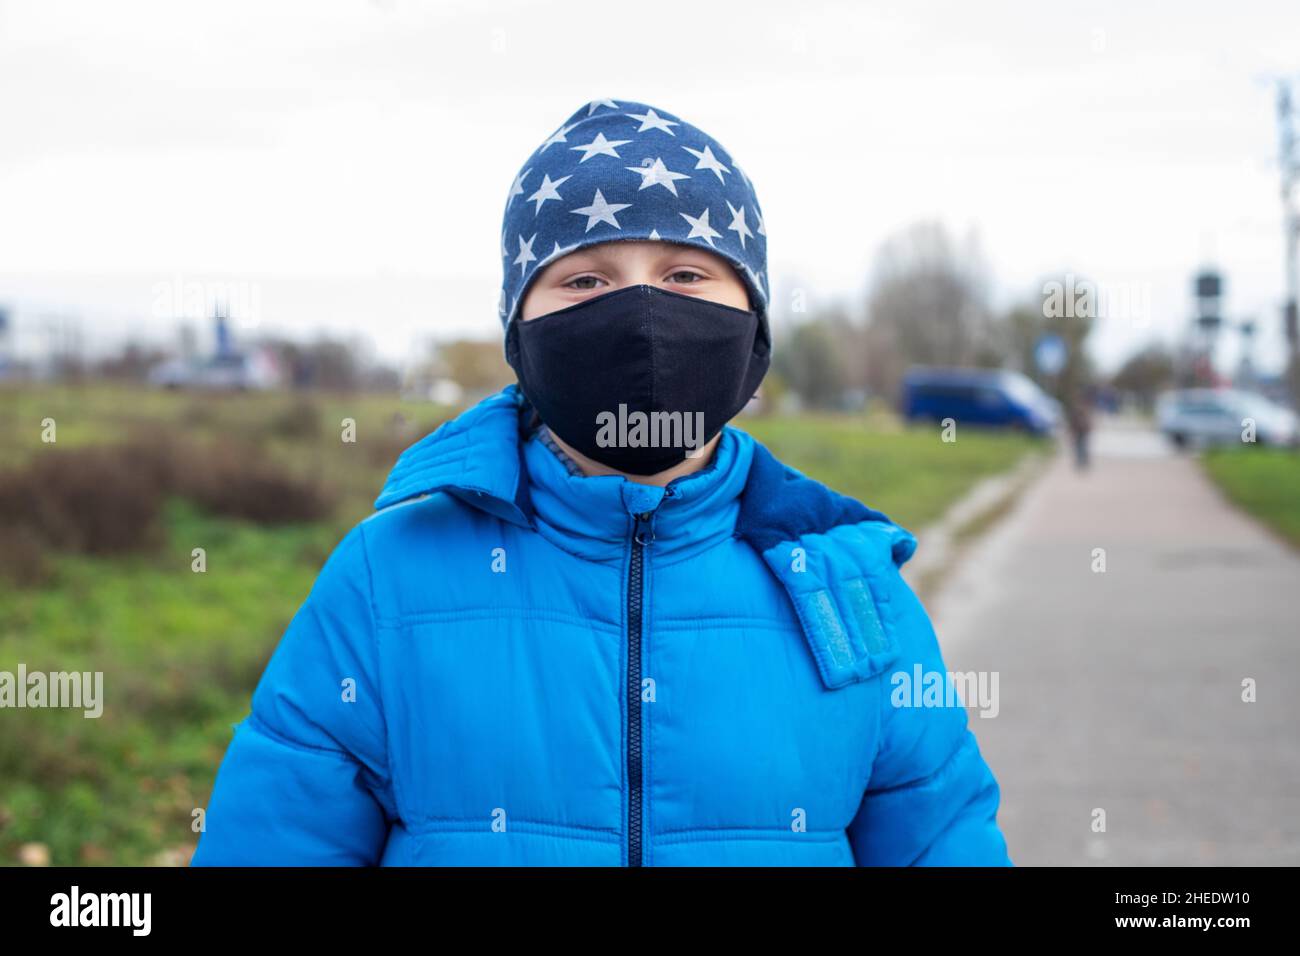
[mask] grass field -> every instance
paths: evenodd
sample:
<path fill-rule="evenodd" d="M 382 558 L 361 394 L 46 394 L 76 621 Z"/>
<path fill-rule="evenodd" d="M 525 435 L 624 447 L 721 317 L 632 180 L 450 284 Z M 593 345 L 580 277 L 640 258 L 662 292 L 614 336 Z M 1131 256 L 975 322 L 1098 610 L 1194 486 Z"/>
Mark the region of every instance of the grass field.
<path fill-rule="evenodd" d="M 1300 455 L 1293 451 L 1265 448 L 1211 450 L 1204 455 L 1202 461 L 1207 472 L 1231 501 L 1270 527 L 1294 545 L 1300 546 Z"/>
<path fill-rule="evenodd" d="M 951 444 L 940 441 L 938 427 L 904 428 L 888 417 L 877 416 L 867 421 L 852 417 L 802 417 L 792 418 L 743 419 L 736 423 L 768 446 L 781 460 L 886 514 L 897 523 L 914 531 L 935 520 L 977 481 L 1010 468 L 1030 449 L 1043 447 L 1039 440 L 1008 433 L 964 431 Z"/>
<path fill-rule="evenodd" d="M 21 854 L 45 856 L 55 865 L 186 863 L 196 841 L 191 815 L 206 800 L 233 723 L 242 718 L 263 666 L 332 547 L 352 524 L 366 515 L 397 452 L 445 419 L 447 410 L 375 396 L 201 396 L 98 387 L 0 391 L 0 472 L 18 469 L 51 449 L 120 442 L 135 433 L 179 429 L 200 439 L 236 435 L 289 468 L 325 479 L 336 503 L 328 517 L 302 524 L 267 525 L 213 516 L 185 500 L 168 500 L 161 512 L 158 546 L 110 557 L 52 555 L 52 577 L 35 587 L 0 580 L 0 670 L 103 671 L 107 706 L 98 720 L 67 710 L 0 710 L 0 864 L 17 863 Z M 934 519 L 973 482 L 1014 465 L 1036 443 L 1021 436 L 962 433 L 956 443 L 941 443 L 937 429 L 905 430 L 886 417 L 806 417 L 795 419 L 745 419 L 740 423 L 786 461 L 915 529 Z M 207 572 L 193 573 L 190 557 L 195 546 L 206 550 Z M 356 444 L 339 440 L 345 417 L 356 421 Z M 41 442 L 42 420 L 55 420 L 57 443 Z"/>

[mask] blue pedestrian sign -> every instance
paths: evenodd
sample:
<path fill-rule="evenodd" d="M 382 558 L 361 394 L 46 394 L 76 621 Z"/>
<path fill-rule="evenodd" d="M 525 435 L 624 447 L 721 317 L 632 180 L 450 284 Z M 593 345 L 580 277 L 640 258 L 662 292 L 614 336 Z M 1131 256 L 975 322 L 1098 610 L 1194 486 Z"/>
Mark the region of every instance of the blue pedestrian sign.
<path fill-rule="evenodd" d="M 1035 344 L 1033 354 L 1035 365 L 1041 374 L 1052 376 L 1059 374 L 1066 364 L 1067 356 L 1067 347 L 1063 338 L 1059 335 L 1052 333 L 1046 333 L 1041 335 Z"/>

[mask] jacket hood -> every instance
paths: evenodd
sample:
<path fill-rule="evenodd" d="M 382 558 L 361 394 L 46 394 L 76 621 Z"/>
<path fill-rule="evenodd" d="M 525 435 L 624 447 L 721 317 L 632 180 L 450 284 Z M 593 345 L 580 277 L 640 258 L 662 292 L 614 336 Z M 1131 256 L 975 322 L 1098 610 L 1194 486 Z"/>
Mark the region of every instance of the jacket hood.
<path fill-rule="evenodd" d="M 524 527 L 532 527 L 532 509 L 522 452 L 522 437 L 519 416 L 522 396 L 514 384 L 462 412 L 401 453 L 375 503 L 375 509 L 383 509 L 407 500 L 444 491 L 477 508 Z"/>

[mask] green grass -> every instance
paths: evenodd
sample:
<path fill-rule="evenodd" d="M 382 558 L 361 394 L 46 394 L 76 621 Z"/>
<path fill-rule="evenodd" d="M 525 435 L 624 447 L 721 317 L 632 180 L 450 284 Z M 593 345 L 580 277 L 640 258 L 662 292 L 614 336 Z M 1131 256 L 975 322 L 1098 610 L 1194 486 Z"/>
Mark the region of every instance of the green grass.
<path fill-rule="evenodd" d="M 316 568 L 333 543 L 333 528 L 315 525 L 273 530 L 206 518 L 176 503 L 165 514 L 171 544 L 160 554 L 111 560 L 70 557 L 59 559 L 56 583 L 36 590 L 0 590 L 0 667 L 13 671 L 21 661 L 29 671 L 103 671 L 104 715 L 88 720 L 79 710 L 6 710 L 0 752 L 0 859 L 12 862 L 19 846 L 30 841 L 46 844 L 55 864 L 111 862 L 129 865 L 151 862 L 161 850 L 189 844 L 191 812 L 203 805 L 216 766 L 275 642 L 311 585 Z M 206 548 L 207 573 L 191 571 L 191 547 Z"/>
<path fill-rule="evenodd" d="M 1231 501 L 1273 529 L 1294 545 L 1300 546 L 1300 453 L 1291 450 L 1262 448 L 1217 449 L 1206 452 L 1202 458 L 1204 468 Z"/>
<path fill-rule="evenodd" d="M 1043 442 L 1023 435 L 967 429 L 958 433 L 955 442 L 942 442 L 938 426 L 904 428 L 853 417 L 824 417 L 743 419 L 736 423 L 768 446 L 779 459 L 886 514 L 897 523 L 914 530 L 934 521 L 980 479 L 1007 470 L 1033 449 L 1043 447 Z"/>
<path fill-rule="evenodd" d="M 0 463 L 10 468 L 42 452 L 40 419 L 55 418 L 59 447 L 121 440 L 133 429 L 180 425 L 196 436 L 230 433 L 253 439 L 271 453 L 321 473 L 343 493 L 331 519 L 300 526 L 263 527 L 204 515 L 182 501 L 169 502 L 164 511 L 164 546 L 156 552 L 106 559 L 62 554 L 53 558 L 54 578 L 42 587 L 22 589 L 0 580 L 0 670 L 103 671 L 106 708 L 98 720 L 67 710 L 7 710 L 0 715 L 0 865 L 17 862 L 22 845 L 42 844 L 55 865 L 186 862 L 196 841 L 190 815 L 207 800 L 218 764 L 266 662 L 328 553 L 350 526 L 366 514 L 398 452 L 445 417 L 445 409 L 375 396 L 320 396 L 311 401 L 318 423 L 293 411 L 297 398 L 280 395 L 196 396 L 99 385 L 0 391 Z M 955 443 L 941 443 L 937 429 L 902 429 L 887 416 L 744 420 L 739 422 L 790 464 L 881 510 L 913 530 L 932 520 L 978 479 L 1010 467 L 1036 444 L 1028 438 L 964 432 Z M 357 419 L 358 445 L 339 441 L 340 419 Z M 191 548 L 207 550 L 207 573 L 191 571 Z"/>

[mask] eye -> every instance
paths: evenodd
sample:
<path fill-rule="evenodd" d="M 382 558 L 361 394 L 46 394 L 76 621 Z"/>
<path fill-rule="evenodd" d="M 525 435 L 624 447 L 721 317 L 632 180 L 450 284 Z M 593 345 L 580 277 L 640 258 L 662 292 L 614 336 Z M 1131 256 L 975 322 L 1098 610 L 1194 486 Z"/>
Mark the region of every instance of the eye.
<path fill-rule="evenodd" d="M 587 275 L 577 277 L 564 284 L 566 288 L 584 291 L 594 289 L 600 281 L 597 276 Z"/>
<path fill-rule="evenodd" d="M 669 280 L 676 283 L 689 284 L 694 282 L 703 280 L 705 276 L 692 270 L 684 269 L 673 273 L 669 276 Z"/>

